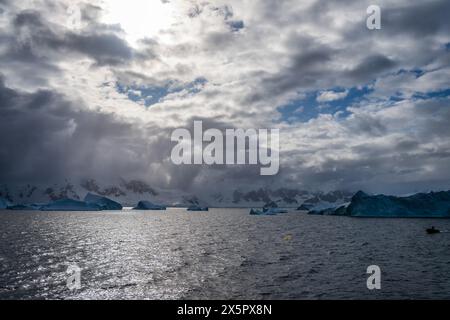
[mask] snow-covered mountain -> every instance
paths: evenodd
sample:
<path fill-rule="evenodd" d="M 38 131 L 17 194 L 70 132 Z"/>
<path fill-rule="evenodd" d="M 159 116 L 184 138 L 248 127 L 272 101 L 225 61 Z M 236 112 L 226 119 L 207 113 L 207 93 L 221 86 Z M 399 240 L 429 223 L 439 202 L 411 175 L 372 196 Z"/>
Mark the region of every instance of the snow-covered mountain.
<path fill-rule="evenodd" d="M 120 203 L 126 207 L 131 207 L 136 205 L 139 201 L 144 200 L 170 205 L 177 206 L 175 205 L 186 206 L 191 204 L 197 198 L 193 195 L 179 191 L 175 192 L 154 188 L 142 181 L 136 180 L 127 181 L 122 179 L 114 184 L 100 183 L 93 179 L 89 179 L 76 183 L 67 180 L 62 183 L 57 183 L 49 185 L 34 185 L 30 184 L 17 186 L 0 185 L 0 197 L 16 204 L 45 203 L 51 201 L 67 198 L 77 200 L 82 200 L 89 193 L 95 194 L 109 198 Z"/>
<path fill-rule="evenodd" d="M 49 185 L 34 185 L 30 184 L 17 186 L 0 185 L 0 197 L 17 204 L 45 203 L 49 201 L 67 198 L 77 200 L 83 200 L 87 193 L 91 193 L 106 197 L 118 202 L 127 207 L 135 206 L 139 201 L 143 200 L 167 206 L 187 207 L 193 205 L 197 205 L 213 207 L 241 207 L 245 208 L 256 207 L 262 207 L 268 203 L 275 202 L 279 208 L 297 208 L 306 205 L 308 210 L 321 207 L 324 203 L 343 203 L 351 199 L 351 194 L 339 191 L 329 193 L 315 192 L 285 188 L 275 189 L 262 188 L 253 190 L 232 190 L 220 193 L 216 192 L 197 194 L 175 190 L 167 190 L 154 187 L 142 181 L 121 179 L 113 183 L 102 183 L 93 179 L 86 179 L 77 183 L 67 180 L 62 183 L 57 183 Z"/>
<path fill-rule="evenodd" d="M 205 195 L 205 201 L 216 207 L 262 207 L 268 203 L 275 202 L 279 207 L 288 208 L 296 208 L 307 200 L 315 196 L 307 191 L 283 188 L 275 190 L 264 188 L 254 190 L 235 190 L 224 193 L 218 193 L 209 195 Z"/>

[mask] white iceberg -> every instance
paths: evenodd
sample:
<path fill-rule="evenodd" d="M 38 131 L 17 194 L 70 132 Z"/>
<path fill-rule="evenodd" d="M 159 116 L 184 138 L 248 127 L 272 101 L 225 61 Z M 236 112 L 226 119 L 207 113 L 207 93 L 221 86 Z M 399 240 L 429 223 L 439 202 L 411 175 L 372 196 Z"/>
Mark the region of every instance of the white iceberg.
<path fill-rule="evenodd" d="M 137 210 L 160 210 L 162 211 L 166 210 L 166 207 L 161 205 L 153 204 L 152 202 L 148 201 L 140 201 L 136 207 L 132 209 Z"/>
<path fill-rule="evenodd" d="M 122 210 L 123 206 L 119 203 L 105 197 L 97 195 L 90 193 L 88 193 L 84 199 L 84 200 L 87 204 L 91 204 L 99 206 L 102 210 Z"/>
<path fill-rule="evenodd" d="M 42 211 L 102 211 L 101 207 L 95 204 L 90 204 L 83 201 L 79 201 L 71 199 L 60 199 L 62 200 L 57 200 L 49 203 L 49 204 L 44 205 L 39 209 Z"/>
<path fill-rule="evenodd" d="M 277 208 L 264 208 L 263 210 L 253 209 L 251 209 L 250 214 L 251 215 L 261 215 L 272 216 L 276 215 L 280 213 L 285 213 L 285 211 Z"/>

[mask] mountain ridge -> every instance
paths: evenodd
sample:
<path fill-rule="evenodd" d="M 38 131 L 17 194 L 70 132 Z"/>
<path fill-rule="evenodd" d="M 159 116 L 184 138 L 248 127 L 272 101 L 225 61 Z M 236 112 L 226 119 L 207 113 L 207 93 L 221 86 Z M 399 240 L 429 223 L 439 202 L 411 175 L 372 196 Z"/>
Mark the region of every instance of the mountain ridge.
<path fill-rule="evenodd" d="M 140 180 L 130 180 L 120 179 L 115 183 L 102 183 L 94 179 L 85 179 L 77 183 L 67 180 L 63 182 L 46 185 L 28 184 L 12 186 L 0 183 L 0 197 L 5 199 L 12 203 L 21 204 L 41 203 L 63 199 L 82 200 L 89 193 L 109 198 L 122 204 L 127 207 L 133 207 L 140 201 L 145 200 L 168 206 L 185 207 L 195 204 L 212 207 L 226 207 L 241 208 L 262 207 L 268 203 L 276 203 L 279 207 L 290 208 L 297 208 L 306 202 L 311 208 L 326 200 L 341 201 L 340 197 L 350 197 L 352 193 L 341 191 L 334 191 L 329 193 L 319 192 L 312 192 L 304 190 L 288 188 L 258 188 L 251 190 L 236 189 L 225 193 L 212 192 L 208 193 L 194 193 L 182 191 L 156 188 Z"/>

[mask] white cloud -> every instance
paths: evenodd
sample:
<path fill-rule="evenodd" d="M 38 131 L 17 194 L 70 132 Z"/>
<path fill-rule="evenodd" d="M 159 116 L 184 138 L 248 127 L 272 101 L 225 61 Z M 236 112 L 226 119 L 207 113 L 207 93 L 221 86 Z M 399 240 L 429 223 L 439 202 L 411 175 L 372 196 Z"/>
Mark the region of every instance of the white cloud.
<path fill-rule="evenodd" d="M 346 98 L 348 94 L 348 90 L 346 90 L 342 92 L 330 91 L 326 91 L 322 92 L 318 95 L 317 100 L 319 102 L 329 102 L 339 100 Z"/>

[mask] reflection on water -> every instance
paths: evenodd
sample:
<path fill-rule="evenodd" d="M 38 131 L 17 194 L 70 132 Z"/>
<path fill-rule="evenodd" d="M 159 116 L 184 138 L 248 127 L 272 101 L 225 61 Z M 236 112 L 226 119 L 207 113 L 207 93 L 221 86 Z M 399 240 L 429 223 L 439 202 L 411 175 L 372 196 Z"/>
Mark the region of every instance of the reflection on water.
<path fill-rule="evenodd" d="M 294 212 L 277 216 L 249 216 L 249 210 L 233 209 L 213 209 L 209 212 L 187 212 L 181 209 L 171 209 L 165 212 L 80 212 L 76 213 L 38 212 L 0 212 L 0 299 L 192 299 L 331 299 L 360 298 L 367 299 L 390 298 L 450 298 L 450 234 L 427 235 L 424 229 L 432 224 L 442 229 L 450 229 L 450 220 L 398 219 L 360 219 L 314 216 Z M 382 290 L 370 292 L 366 287 L 367 267 L 374 264 L 382 268 Z M 81 268 L 81 290 L 71 291 L 66 288 L 67 268 L 75 264 Z"/>

